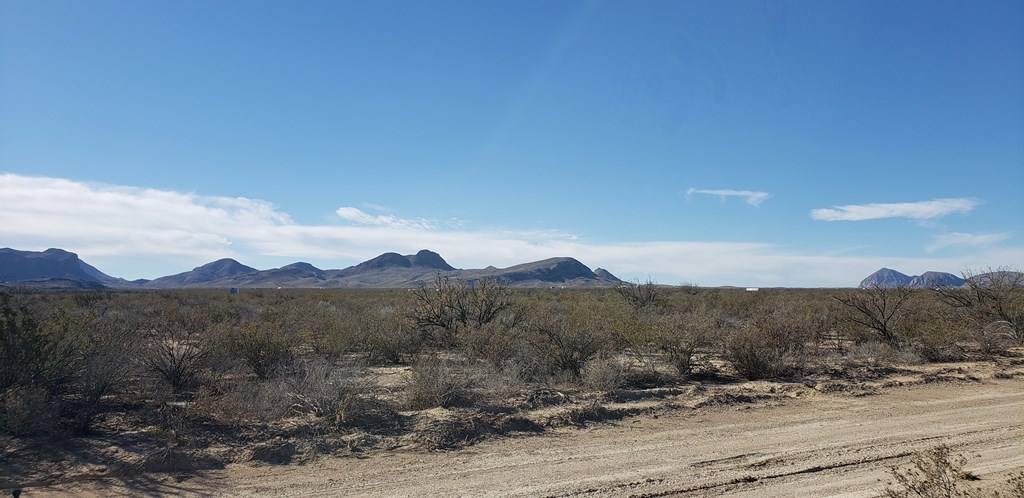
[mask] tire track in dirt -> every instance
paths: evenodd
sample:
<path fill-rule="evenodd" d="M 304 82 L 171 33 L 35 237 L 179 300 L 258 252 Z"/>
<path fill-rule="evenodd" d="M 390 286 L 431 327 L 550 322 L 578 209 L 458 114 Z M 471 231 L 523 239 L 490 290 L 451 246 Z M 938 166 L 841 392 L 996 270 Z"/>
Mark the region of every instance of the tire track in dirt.
<path fill-rule="evenodd" d="M 203 495 L 240 496 L 535 496 L 567 497 L 747 495 L 768 496 L 876 496 L 884 488 L 888 466 L 904 464 L 914 452 L 944 443 L 968 457 L 967 469 L 981 477 L 980 485 L 992 485 L 1024 467 L 1024 379 L 972 383 L 936 383 L 889 389 L 876 396 L 848 397 L 828 394 L 769 405 L 749 404 L 675 411 L 575 429 L 562 428 L 540 436 L 493 440 L 452 452 L 380 452 L 361 458 L 326 458 L 307 465 L 282 467 L 235 465 L 183 482 L 169 482 L 176 494 L 186 490 Z M 106 482 L 102 488 L 92 483 L 49 490 L 85 495 L 130 494 L 130 490 Z"/>

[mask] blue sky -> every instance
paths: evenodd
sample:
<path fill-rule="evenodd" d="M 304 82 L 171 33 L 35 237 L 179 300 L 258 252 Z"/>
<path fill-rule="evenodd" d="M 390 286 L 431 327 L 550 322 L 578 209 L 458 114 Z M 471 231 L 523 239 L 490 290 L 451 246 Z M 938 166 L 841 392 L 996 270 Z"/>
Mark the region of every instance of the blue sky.
<path fill-rule="evenodd" d="M 228 256 L 262 269 L 304 260 L 323 268 L 342 268 L 385 252 L 437 251 L 456 267 L 504 266 L 556 256 L 570 256 L 623 277 L 709 285 L 850 286 L 883 265 L 911 274 L 1024 264 L 1024 2 L 946 1 L 646 1 L 642 2 L 496 1 L 0 1 L 0 245 L 29 250 L 63 247 L 115 277 L 154 278 Z"/>

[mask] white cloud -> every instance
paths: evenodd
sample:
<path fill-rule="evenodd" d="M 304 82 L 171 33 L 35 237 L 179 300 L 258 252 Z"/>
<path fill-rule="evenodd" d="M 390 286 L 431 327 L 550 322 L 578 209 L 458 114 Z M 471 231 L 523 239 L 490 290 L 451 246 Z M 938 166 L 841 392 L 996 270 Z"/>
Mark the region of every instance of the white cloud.
<path fill-rule="evenodd" d="M 724 200 L 728 197 L 739 197 L 744 198 L 747 203 L 757 207 L 766 200 L 771 197 L 771 193 L 745 190 L 719 189 L 703 189 L 689 188 L 686 194 L 688 198 L 695 194 L 699 194 L 717 196 Z"/>
<path fill-rule="evenodd" d="M 987 240 L 992 243 L 966 256 L 939 258 L 860 257 L 847 254 L 802 254 L 776 245 L 752 242 L 678 241 L 651 241 L 597 244 L 558 230 L 470 230 L 457 226 L 368 214 L 356 208 L 340 208 L 338 216 L 357 225 L 303 225 L 264 200 L 207 196 L 161 190 L 83 183 L 63 179 L 0 174 L 0 197 L 6 204 L 0 212 L 0 244 L 27 251 L 58 247 L 75 252 L 106 273 L 127 278 L 153 277 L 185 270 L 227 256 L 258 268 L 268 268 L 303 259 L 323 268 L 342 268 L 390 251 L 412 253 L 422 248 L 437 251 L 453 266 L 465 268 L 501 267 L 558 256 L 573 256 L 592 268 L 603 267 L 625 279 L 652 277 L 665 284 L 693 281 L 706 285 L 801 286 L 851 286 L 884 265 L 915 274 L 930 270 L 955 272 L 966 268 L 1004 265 L 1024 261 L 1024 247 L 995 247 L 999 234 L 974 236 L 976 241 Z"/>
<path fill-rule="evenodd" d="M 811 219 L 823 221 L 859 221 L 890 218 L 907 218 L 917 220 L 927 220 L 940 217 L 954 213 L 968 213 L 981 202 L 977 200 L 968 198 L 949 198 L 917 202 L 899 203 L 873 203 L 858 205 L 835 206 L 831 208 L 815 209 L 811 211 Z"/>
<path fill-rule="evenodd" d="M 422 219 L 412 220 L 403 219 L 390 215 L 371 215 L 355 207 L 341 207 L 336 210 L 336 214 L 341 218 L 345 220 L 364 225 L 372 225 L 385 227 L 429 230 L 436 229 L 436 225 L 430 221 Z"/>
<path fill-rule="evenodd" d="M 938 235 L 925 249 L 929 252 L 933 252 L 950 247 L 959 246 L 964 246 L 974 248 L 980 248 L 992 246 L 1002 242 L 1010 238 L 1011 234 L 1007 232 L 982 234 L 975 234 L 955 232 Z"/>

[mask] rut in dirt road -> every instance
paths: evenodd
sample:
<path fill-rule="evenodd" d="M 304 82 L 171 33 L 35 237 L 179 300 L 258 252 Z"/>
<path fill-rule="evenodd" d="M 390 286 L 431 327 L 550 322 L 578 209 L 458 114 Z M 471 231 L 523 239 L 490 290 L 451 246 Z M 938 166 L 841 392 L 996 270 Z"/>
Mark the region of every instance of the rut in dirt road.
<path fill-rule="evenodd" d="M 175 493 L 230 496 L 526 496 L 580 497 L 745 495 L 762 496 L 876 496 L 884 489 L 888 467 L 905 464 L 911 454 L 943 443 L 970 457 L 966 468 L 978 476 L 982 487 L 1003 483 L 1008 474 L 1024 469 L 1024 380 L 1018 379 L 971 383 L 939 383 L 891 389 L 874 396 L 848 397 L 828 395 L 786 401 L 775 406 L 747 405 L 672 411 L 656 417 L 644 416 L 582 429 L 560 429 L 541 436 L 488 441 L 459 451 L 378 453 L 362 458 L 328 458 L 303 466 L 263 466 L 233 465 L 184 482 L 169 483 Z M 130 493 L 128 489 L 111 484 L 83 483 L 50 490 L 87 495 Z"/>

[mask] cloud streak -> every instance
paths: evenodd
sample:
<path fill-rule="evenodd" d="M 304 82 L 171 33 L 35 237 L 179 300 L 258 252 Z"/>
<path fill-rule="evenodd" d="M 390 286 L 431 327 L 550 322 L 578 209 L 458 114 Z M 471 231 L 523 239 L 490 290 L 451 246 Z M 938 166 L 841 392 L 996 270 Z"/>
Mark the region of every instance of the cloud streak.
<path fill-rule="evenodd" d="M 968 198 L 946 198 L 926 201 L 901 203 L 874 203 L 855 205 L 836 206 L 829 208 L 813 209 L 810 215 L 812 219 L 822 221 L 860 221 L 893 218 L 905 218 L 922 221 L 936 218 L 955 213 L 967 214 L 975 207 L 980 204 L 979 200 Z"/>
<path fill-rule="evenodd" d="M 304 259 L 324 268 L 342 268 L 390 251 L 412 253 L 420 249 L 436 250 L 457 268 L 481 268 L 491 264 L 501 267 L 558 256 L 573 256 L 592 268 L 604 267 L 623 279 L 652 276 L 662 283 L 696 282 L 706 285 L 799 286 L 854 286 L 862 277 L 885 265 L 913 273 L 934 270 L 956 271 L 964 268 L 1005 264 L 1024 260 L 1024 248 L 984 246 L 964 257 L 899 258 L 797 253 L 775 245 L 755 242 L 686 241 L 681 240 L 595 243 L 558 230 L 471 230 L 448 224 L 370 214 L 356 208 L 338 209 L 338 224 L 301 224 L 266 200 L 198 195 L 163 190 L 85 183 L 64 179 L 0 174 L 0 199 L 5 199 L 5 209 L 0 210 L 0 244 L 28 251 L 59 247 L 79 253 L 85 260 L 110 274 L 127 278 L 149 278 L 185 270 L 227 256 L 259 268 L 269 268 Z M 128 261 L 142 262 L 141 270 L 128 271 Z M 998 237 L 976 236 L 973 241 L 999 242 Z M 939 244 L 964 244 L 963 239 Z"/>
<path fill-rule="evenodd" d="M 341 207 L 336 210 L 337 216 L 341 219 L 363 225 L 369 225 L 396 228 L 403 228 L 425 230 L 432 230 L 437 228 L 436 224 L 424 219 L 409 220 L 396 217 L 392 215 L 372 215 L 354 207 Z"/>
<path fill-rule="evenodd" d="M 984 248 L 998 244 L 1010 238 L 1011 234 L 1007 232 L 999 233 L 975 234 L 955 232 L 940 235 L 934 239 L 931 243 L 926 246 L 926 251 L 933 252 L 947 248 L 952 247 Z"/>
<path fill-rule="evenodd" d="M 691 188 L 686 191 L 687 198 L 691 198 L 695 194 L 717 196 L 724 200 L 729 197 L 738 197 L 743 198 L 746 203 L 758 207 L 766 200 L 771 197 L 771 193 L 745 190 L 719 189 L 701 189 Z"/>

